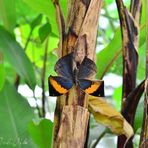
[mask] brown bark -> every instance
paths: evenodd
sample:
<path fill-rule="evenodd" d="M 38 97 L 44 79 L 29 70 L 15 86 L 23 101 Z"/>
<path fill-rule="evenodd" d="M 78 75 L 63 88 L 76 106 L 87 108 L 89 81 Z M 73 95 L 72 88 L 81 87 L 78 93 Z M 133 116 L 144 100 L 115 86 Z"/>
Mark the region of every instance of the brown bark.
<path fill-rule="evenodd" d="M 73 50 L 77 50 L 78 56 L 78 61 L 82 60 L 80 57 L 86 56 L 94 61 L 95 57 L 95 49 L 97 33 L 98 23 L 99 14 L 102 0 L 68 0 L 68 10 L 67 21 L 65 24 L 63 17 L 58 1 L 53 1 L 56 9 L 59 28 L 60 34 L 59 53 L 59 57 L 61 57 L 73 51 Z M 54 132 L 53 147 L 56 148 L 61 147 L 59 148 L 74 147 L 83 148 L 85 143 L 87 132 L 89 117 L 89 113 L 87 109 L 88 107 L 88 99 L 83 92 L 76 88 L 72 88 L 68 94 L 62 96 L 57 99 L 55 114 L 54 123 Z"/>

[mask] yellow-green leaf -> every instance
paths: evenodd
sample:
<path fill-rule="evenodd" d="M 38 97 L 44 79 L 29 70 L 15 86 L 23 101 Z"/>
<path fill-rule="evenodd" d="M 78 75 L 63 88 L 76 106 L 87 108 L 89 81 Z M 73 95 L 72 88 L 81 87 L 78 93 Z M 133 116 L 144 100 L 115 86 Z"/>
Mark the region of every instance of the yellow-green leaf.
<path fill-rule="evenodd" d="M 133 130 L 130 124 L 126 121 L 122 115 L 118 112 L 109 104 L 102 98 L 99 97 L 89 96 L 89 111 L 93 114 L 95 119 L 97 122 L 102 124 L 108 127 L 114 133 L 118 135 L 124 134 L 127 138 L 130 138 L 133 134 Z"/>

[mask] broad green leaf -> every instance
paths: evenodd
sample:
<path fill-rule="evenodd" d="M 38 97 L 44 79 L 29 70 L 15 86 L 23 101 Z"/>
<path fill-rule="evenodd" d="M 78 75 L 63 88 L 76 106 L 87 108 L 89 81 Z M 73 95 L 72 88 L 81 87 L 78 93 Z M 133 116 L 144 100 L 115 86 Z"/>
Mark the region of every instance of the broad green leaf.
<path fill-rule="evenodd" d="M 105 3 L 109 4 L 108 5 L 112 3 L 114 1 L 110 0 L 105 0 Z"/>
<path fill-rule="evenodd" d="M 15 4 L 15 0 L 0 0 L 0 18 L 2 19 L 4 26 L 9 32 L 13 32 L 14 26 L 15 28 L 16 21 L 16 17 Z"/>
<path fill-rule="evenodd" d="M 144 45 L 142 44 L 145 44 L 145 39 L 146 35 L 145 37 L 146 33 L 145 35 L 146 30 L 146 26 L 147 25 L 143 24 L 140 29 L 140 33 L 139 44 L 139 48 L 142 48 L 140 47 Z"/>
<path fill-rule="evenodd" d="M 51 148 L 52 138 L 52 132 L 53 124 L 50 120 L 46 119 L 42 119 L 39 124 L 37 124 L 32 121 L 29 125 L 29 132 L 31 136 L 34 141 L 38 146 L 40 148 Z"/>
<path fill-rule="evenodd" d="M 118 111 L 122 110 L 121 109 L 121 105 L 122 95 L 122 86 L 119 87 L 114 90 L 113 98 L 115 102 L 115 105 Z"/>
<path fill-rule="evenodd" d="M 142 25 L 146 24 L 146 13 L 147 9 L 146 11 L 147 7 L 146 9 L 147 5 L 145 0 L 142 0 L 142 9 L 141 22 Z"/>
<path fill-rule="evenodd" d="M 10 64 L 7 60 L 4 60 L 4 64 L 3 62 L 5 70 L 5 76 L 8 81 L 12 84 L 14 83 L 14 78 L 16 77 L 16 73 L 12 66 Z"/>
<path fill-rule="evenodd" d="M 97 55 L 97 60 L 96 64 L 98 68 L 97 78 L 102 78 L 106 72 L 107 72 L 109 68 L 112 64 L 113 62 L 120 53 L 121 55 L 121 36 L 120 29 L 118 29 L 115 34 L 113 39 L 112 40 L 109 45 L 100 52 Z"/>
<path fill-rule="evenodd" d="M 28 125 L 34 116 L 33 110 L 31 108 L 25 99 L 21 95 L 17 93 L 16 89 L 12 85 L 7 82 L 6 82 L 4 86 L 4 87 L 0 93 L 0 136 L 1 141 L 0 146 L 1 147 L 5 148 L 10 147 L 8 148 L 15 147 L 19 148 L 28 147 L 35 148 L 35 146 L 32 142 L 28 132 Z"/>
<path fill-rule="evenodd" d="M 122 50 L 121 33 L 119 28 L 118 28 L 111 42 L 101 51 L 97 54 L 97 59 L 96 64 L 98 68 L 97 78 L 102 78 L 106 72 L 110 71 L 118 74 L 122 74 L 122 53 L 121 48 Z M 143 51 L 141 51 L 141 48 L 144 46 L 145 42 L 145 29 L 146 29 L 145 25 L 140 28 L 139 49 L 138 52 L 139 52 L 140 56 L 140 58 L 143 62 L 144 59 L 144 56 L 141 55 Z M 141 63 L 139 68 L 140 70 L 142 65 L 143 68 L 143 64 L 144 63 Z M 141 79 L 141 77 L 139 74 L 138 77 L 139 78 Z M 142 67 L 142 71 L 143 69 Z"/>
<path fill-rule="evenodd" d="M 26 55 L 24 51 L 19 44 L 15 40 L 11 35 L 11 34 L 6 31 L 1 25 L 0 28 L 0 50 L 8 60 L 13 67 L 19 75 L 23 77 L 32 89 L 34 89 L 36 84 L 35 74 L 33 68 L 32 64 L 31 63 Z"/>
<path fill-rule="evenodd" d="M 43 64 L 44 50 L 45 52 L 44 47 L 45 49 L 45 43 L 43 43 L 43 44 L 39 46 L 34 44 L 33 45 L 29 44 L 26 52 L 29 58 L 38 68 L 42 68 Z M 49 63 L 53 63 L 54 62 L 55 64 L 55 57 L 54 59 L 52 58 L 50 52 L 59 47 L 57 47 L 58 45 L 58 41 L 60 41 L 56 38 L 51 36 L 49 37 L 48 50 L 48 55 L 49 55 L 48 57 L 47 64 L 46 64 L 49 69 L 51 69 L 51 64 L 50 67 L 48 67 Z"/>
<path fill-rule="evenodd" d="M 143 118 L 144 108 L 144 101 L 141 101 L 138 105 L 135 117 L 134 124 L 134 129 L 137 130 L 142 127 Z"/>
<path fill-rule="evenodd" d="M 108 127 L 114 133 L 118 135 L 124 134 L 127 138 L 130 138 L 133 134 L 133 130 L 130 124 L 126 121 L 122 115 L 118 112 L 110 105 L 105 101 L 105 99 L 99 97 L 89 96 L 89 110 L 94 116 L 95 120 L 99 123 L 103 124 L 103 125 Z"/>
<path fill-rule="evenodd" d="M 42 14 L 39 14 L 31 23 L 30 25 L 32 30 L 38 25 L 41 23 L 42 18 Z"/>
<path fill-rule="evenodd" d="M 48 61 L 47 59 L 48 62 L 46 64 L 46 71 L 45 78 L 46 82 L 48 82 L 48 79 L 49 75 L 57 75 L 55 71 L 54 72 L 54 67 L 58 59 L 58 57 L 54 54 L 51 52 L 48 54 Z M 48 89 L 48 84 L 49 83 L 45 83 L 45 87 L 47 91 Z"/>
<path fill-rule="evenodd" d="M 35 12 L 31 9 L 30 8 L 25 2 L 22 1 L 24 0 L 15 0 L 16 15 L 16 18 L 17 24 L 22 25 L 23 24 L 27 24 L 25 23 L 30 22 L 39 14 Z"/>
<path fill-rule="evenodd" d="M 57 35 L 58 35 L 58 30 L 56 21 L 55 10 L 54 6 L 51 0 L 23 0 L 24 2 L 34 10 L 37 12 L 45 14 L 47 16 L 48 16 L 50 24 L 51 24 L 52 28 L 52 32 Z"/>
<path fill-rule="evenodd" d="M 0 63 L 0 92 L 3 87 L 5 82 L 5 71 L 4 67 L 2 63 Z"/>
<path fill-rule="evenodd" d="M 145 77 L 146 61 L 146 54 L 145 56 L 146 52 L 146 43 L 144 43 L 143 46 L 140 47 L 138 52 L 139 54 L 139 62 L 137 70 L 137 75 L 138 79 L 143 80 Z"/>
<path fill-rule="evenodd" d="M 39 30 L 39 35 L 41 42 L 45 42 L 44 41 L 48 36 L 51 32 L 51 26 L 48 21 L 47 23 L 40 27 Z"/>
<path fill-rule="evenodd" d="M 64 13 L 65 19 L 67 16 L 67 10 L 68 0 L 63 0 L 61 1 L 62 0 L 58 1 L 60 2 L 60 5 L 62 9 L 63 15 Z"/>

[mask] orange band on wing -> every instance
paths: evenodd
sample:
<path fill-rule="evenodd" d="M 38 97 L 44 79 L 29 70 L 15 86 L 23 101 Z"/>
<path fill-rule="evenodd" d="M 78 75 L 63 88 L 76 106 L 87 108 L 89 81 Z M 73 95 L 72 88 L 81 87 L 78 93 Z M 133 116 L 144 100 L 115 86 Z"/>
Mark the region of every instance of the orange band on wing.
<path fill-rule="evenodd" d="M 86 93 L 90 94 L 94 92 L 100 87 L 100 84 L 98 83 L 93 83 L 91 86 L 84 90 L 86 91 L 84 92 L 88 92 Z"/>
<path fill-rule="evenodd" d="M 61 93 L 62 94 L 66 93 L 68 90 L 64 88 L 59 84 L 58 85 L 57 81 L 50 77 L 50 79 L 49 79 L 51 84 L 57 92 Z"/>

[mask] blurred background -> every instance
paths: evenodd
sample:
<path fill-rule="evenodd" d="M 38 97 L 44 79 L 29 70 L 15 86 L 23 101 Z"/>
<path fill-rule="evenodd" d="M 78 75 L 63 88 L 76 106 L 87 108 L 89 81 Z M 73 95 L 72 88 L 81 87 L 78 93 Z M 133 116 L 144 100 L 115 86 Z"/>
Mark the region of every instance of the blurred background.
<path fill-rule="evenodd" d="M 54 66 L 58 58 L 57 53 L 58 48 L 59 36 L 56 21 L 54 6 L 50 0 L 0 0 L 0 126 L 0 147 L 4 148 L 7 147 L 23 147 L 32 148 L 41 147 L 45 148 L 45 145 L 51 143 L 52 130 L 56 97 L 49 97 L 48 88 L 48 75 L 55 75 Z M 103 3 L 99 20 L 98 33 L 96 51 L 96 64 L 98 68 L 97 79 L 103 79 L 105 82 L 105 95 L 108 102 L 114 106 L 116 110 L 120 111 L 122 91 L 122 74 L 121 37 L 118 14 L 116 4 L 114 0 L 104 0 Z M 117 137 L 103 126 L 96 123 L 92 115 L 90 119 L 90 124 L 89 147 L 93 145 L 103 132 L 105 133 L 97 146 L 99 148 L 115 148 L 116 146 Z M 143 5 L 140 32 L 140 39 L 138 52 L 139 54 L 139 61 L 137 79 L 137 85 L 144 79 L 145 73 L 145 5 Z M 138 147 L 138 143 L 143 114 L 143 97 L 140 101 L 136 115 L 135 126 L 136 135 L 134 141 L 135 148 Z M 65 17 L 66 19 L 67 5 L 67 0 L 62 0 L 60 3 Z M 129 8 L 130 0 L 124 0 L 124 4 Z M 41 118 L 45 116 L 46 120 Z"/>

